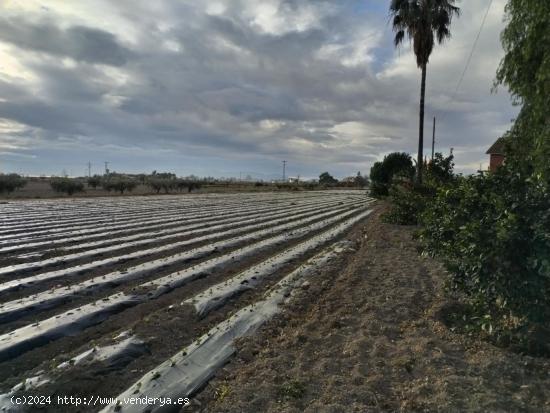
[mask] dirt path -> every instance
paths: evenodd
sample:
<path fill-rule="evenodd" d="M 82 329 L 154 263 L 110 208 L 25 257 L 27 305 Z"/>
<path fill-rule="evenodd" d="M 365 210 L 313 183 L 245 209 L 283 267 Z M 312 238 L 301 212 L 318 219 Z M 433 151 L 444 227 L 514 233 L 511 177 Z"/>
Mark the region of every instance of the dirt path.
<path fill-rule="evenodd" d="M 449 411 L 534 412 L 550 411 L 550 360 L 518 355 L 452 332 L 439 321 L 438 310 L 448 301 L 443 292 L 444 270 L 437 262 L 419 256 L 411 236 L 414 229 L 380 223 L 379 210 L 354 234 L 357 249 L 347 256 L 339 272 L 332 267 L 321 273 L 300 291 L 284 312 L 253 338 L 248 338 L 240 342 L 238 355 L 193 401 L 186 411 L 221 412 L 305 412 Z"/>

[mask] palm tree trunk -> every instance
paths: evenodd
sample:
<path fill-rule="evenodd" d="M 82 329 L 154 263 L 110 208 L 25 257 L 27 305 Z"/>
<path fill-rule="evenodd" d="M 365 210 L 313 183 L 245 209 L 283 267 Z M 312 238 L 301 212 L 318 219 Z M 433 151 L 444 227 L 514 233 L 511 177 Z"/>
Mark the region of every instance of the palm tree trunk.
<path fill-rule="evenodd" d="M 420 185 L 422 182 L 423 156 L 423 146 L 424 124 L 424 114 L 425 98 L 426 76 L 426 63 L 422 67 L 422 72 L 421 87 L 420 100 L 419 123 L 419 135 L 418 146 L 417 169 L 417 181 Z"/>

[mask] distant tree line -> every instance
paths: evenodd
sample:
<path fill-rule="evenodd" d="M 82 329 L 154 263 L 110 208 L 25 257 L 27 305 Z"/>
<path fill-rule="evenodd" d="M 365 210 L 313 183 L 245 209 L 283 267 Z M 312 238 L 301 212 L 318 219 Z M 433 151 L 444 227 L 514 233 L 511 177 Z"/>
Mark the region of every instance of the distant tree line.
<path fill-rule="evenodd" d="M 22 188 L 27 184 L 27 180 L 23 178 L 17 174 L 0 174 L 0 193 L 10 193 Z"/>
<path fill-rule="evenodd" d="M 202 185 L 202 181 L 185 178 L 177 178 L 175 174 L 171 173 L 159 173 L 154 171 L 149 175 L 144 174 L 134 175 L 127 175 L 115 173 L 110 173 L 104 176 L 96 175 L 86 178 L 50 178 L 50 185 L 53 190 L 58 193 L 64 193 L 70 196 L 82 192 L 86 192 L 86 187 L 95 190 L 99 188 L 109 192 L 117 192 L 121 194 L 132 192 L 139 185 L 143 185 L 150 188 L 154 193 L 169 193 L 177 191 L 181 192 L 185 191 L 190 192 L 200 189 Z"/>
<path fill-rule="evenodd" d="M 66 177 L 59 178 L 52 178 L 50 181 L 50 185 L 53 190 L 58 193 L 65 193 L 68 195 L 72 195 L 76 193 L 83 192 L 84 190 L 84 184 L 81 180 L 68 178 Z"/>
<path fill-rule="evenodd" d="M 356 176 L 345 178 L 339 181 L 327 172 L 323 172 L 317 180 L 304 181 L 272 182 L 261 181 L 243 182 L 233 179 L 218 179 L 211 177 L 200 178 L 192 175 L 187 177 L 179 178 L 173 173 L 154 171 L 150 174 L 123 174 L 114 172 L 104 175 L 95 175 L 88 177 L 71 178 L 66 176 L 46 178 L 54 192 L 71 196 L 89 190 L 96 190 L 100 189 L 121 194 L 132 192 L 139 186 L 143 186 L 157 194 L 164 193 L 185 192 L 189 193 L 199 190 L 205 185 L 224 185 L 229 186 L 238 184 L 258 188 L 263 186 L 267 189 L 296 191 L 301 190 L 311 190 L 336 187 L 362 188 L 368 186 L 368 179 L 358 172 Z M 16 174 L 0 174 L 0 193 L 10 193 L 19 189 L 26 185 L 28 180 Z"/>
<path fill-rule="evenodd" d="M 356 176 L 343 179 L 339 181 L 327 172 L 324 172 L 320 174 L 318 182 L 320 186 L 331 187 L 337 186 L 344 187 L 358 187 L 360 188 L 368 186 L 369 182 L 367 178 L 361 175 L 361 172 L 358 172 Z"/>

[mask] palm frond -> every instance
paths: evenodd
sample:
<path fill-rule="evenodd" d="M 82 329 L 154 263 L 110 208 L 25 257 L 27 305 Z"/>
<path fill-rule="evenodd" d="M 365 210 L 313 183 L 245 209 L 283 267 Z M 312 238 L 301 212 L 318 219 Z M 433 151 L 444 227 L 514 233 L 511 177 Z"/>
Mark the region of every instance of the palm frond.
<path fill-rule="evenodd" d="M 438 28 L 436 34 L 438 43 L 440 43 L 440 44 L 446 39 L 451 37 L 451 34 L 449 30 L 446 26 L 442 26 Z"/>
<path fill-rule="evenodd" d="M 396 47 L 400 45 L 404 40 L 405 36 L 405 31 L 401 30 L 397 32 L 395 36 L 394 43 Z"/>
<path fill-rule="evenodd" d="M 412 40 L 418 66 L 421 67 L 427 64 L 436 41 L 440 44 L 451 35 L 449 28 L 453 17 L 459 15 L 460 9 L 454 5 L 456 0 L 392 0 L 389 8 L 393 29 L 396 34 L 394 39 L 394 43 L 396 47 L 403 43 L 406 36 Z"/>

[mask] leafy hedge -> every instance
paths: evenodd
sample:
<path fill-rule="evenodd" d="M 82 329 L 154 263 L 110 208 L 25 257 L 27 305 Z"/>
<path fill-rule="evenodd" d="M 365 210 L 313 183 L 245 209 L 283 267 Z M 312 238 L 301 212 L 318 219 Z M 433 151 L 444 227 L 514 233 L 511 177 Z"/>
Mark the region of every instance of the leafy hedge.
<path fill-rule="evenodd" d="M 452 175 L 452 167 L 445 174 L 435 166 L 428 169 L 422 186 L 404 182 L 390 188 L 391 208 L 384 218 L 387 222 L 419 225 L 418 235 L 423 253 L 439 258 L 450 272 L 449 287 L 462 293 L 468 306 L 467 311 L 459 315 L 469 331 L 484 331 L 493 340 L 502 344 L 511 344 L 538 354 L 550 354 L 550 200 L 550 184 L 541 172 L 537 174 L 522 172 L 508 166 L 501 167 L 494 173 L 486 173 L 465 177 Z M 445 161 L 439 166 L 451 164 Z"/>
<path fill-rule="evenodd" d="M 426 252 L 442 259 L 451 273 L 452 286 L 466 294 L 478 311 L 486 319 L 508 324 L 513 322 L 518 326 L 525 322 L 542 322 L 550 319 L 550 196 L 547 183 L 542 178 L 510 173 L 504 169 L 496 173 L 460 178 L 456 185 L 441 188 L 420 218 L 423 225 L 419 235 Z"/>
<path fill-rule="evenodd" d="M 431 188 L 424 186 L 413 185 L 412 183 L 399 183 L 391 186 L 389 192 L 391 202 L 391 206 L 388 212 L 383 215 L 383 219 L 385 222 L 403 225 L 417 225 L 419 216 L 423 212 L 433 193 Z"/>
<path fill-rule="evenodd" d="M 435 195 L 439 187 L 453 183 L 456 178 L 453 172 L 454 166 L 452 154 L 445 158 L 441 153 L 436 153 L 431 161 L 424 168 L 425 172 L 424 181 L 420 184 L 415 182 L 411 175 L 402 176 L 400 180 L 393 179 L 393 182 L 388 191 L 391 201 L 391 209 L 382 217 L 386 222 L 403 225 L 415 225 L 419 223 L 419 218 L 422 213 Z"/>
<path fill-rule="evenodd" d="M 439 187 L 434 197 L 426 198 L 423 209 L 418 218 L 420 228 L 417 234 L 424 253 L 439 258 L 449 271 L 448 286 L 461 293 L 467 307 L 459 314 L 453 315 L 460 328 L 470 332 L 483 332 L 494 342 L 532 353 L 550 355 L 550 185 L 541 174 L 524 174 L 503 166 L 495 173 L 461 177 Z"/>

